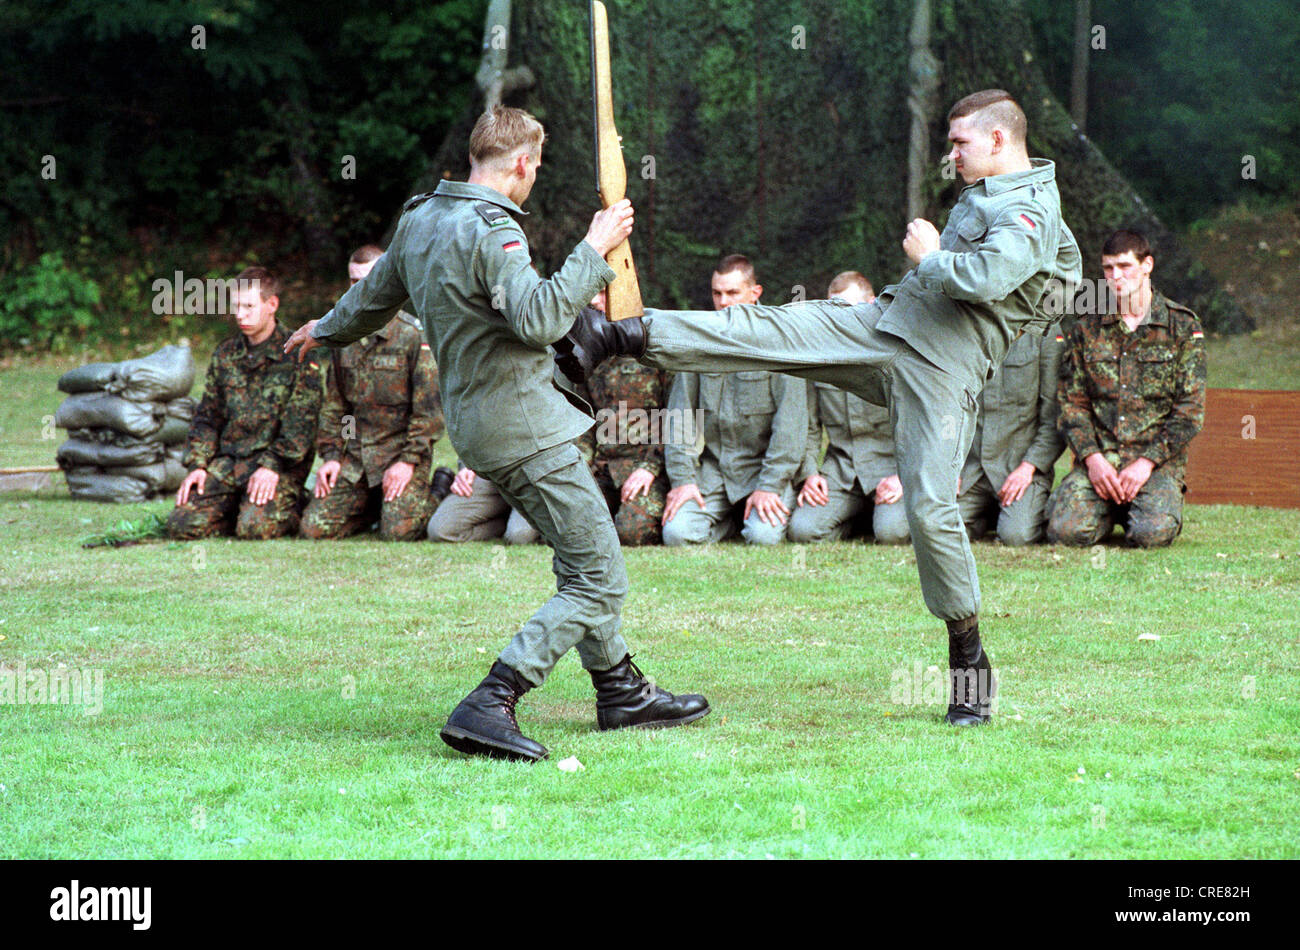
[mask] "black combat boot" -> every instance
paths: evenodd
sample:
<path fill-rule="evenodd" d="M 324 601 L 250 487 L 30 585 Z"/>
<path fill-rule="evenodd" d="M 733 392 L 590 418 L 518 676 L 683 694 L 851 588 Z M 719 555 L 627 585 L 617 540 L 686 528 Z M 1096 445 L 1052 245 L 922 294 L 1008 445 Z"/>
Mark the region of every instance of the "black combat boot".
<path fill-rule="evenodd" d="M 986 724 L 990 720 L 992 700 L 996 693 L 996 682 L 989 659 L 981 644 L 977 619 L 971 617 L 968 621 L 949 622 L 949 658 L 950 700 L 945 721 L 953 726 L 970 726 Z"/>
<path fill-rule="evenodd" d="M 706 698 L 695 694 L 675 696 L 645 678 L 628 655 L 612 668 L 603 671 L 588 670 L 597 691 L 597 723 L 601 731 L 627 727 L 656 728 L 683 725 L 701 718 L 711 711 Z"/>
<path fill-rule="evenodd" d="M 449 467 L 439 466 L 434 472 L 432 479 L 430 492 L 433 498 L 440 503 L 449 494 L 456 475 Z"/>
<path fill-rule="evenodd" d="M 498 660 L 481 683 L 462 700 L 452 713 L 440 734 L 443 741 L 455 749 L 468 754 L 528 761 L 537 761 L 547 757 L 547 749 L 540 744 L 522 735 L 515 717 L 515 706 L 518 700 L 532 686 L 514 670 Z"/>
<path fill-rule="evenodd" d="M 616 321 L 609 321 L 603 313 L 593 308 L 584 308 L 568 333 L 552 344 L 557 354 L 556 363 L 563 374 L 572 382 L 583 383 L 594 368 L 611 357 L 624 355 L 640 358 L 645 352 L 647 344 L 644 323 L 639 316 Z"/>

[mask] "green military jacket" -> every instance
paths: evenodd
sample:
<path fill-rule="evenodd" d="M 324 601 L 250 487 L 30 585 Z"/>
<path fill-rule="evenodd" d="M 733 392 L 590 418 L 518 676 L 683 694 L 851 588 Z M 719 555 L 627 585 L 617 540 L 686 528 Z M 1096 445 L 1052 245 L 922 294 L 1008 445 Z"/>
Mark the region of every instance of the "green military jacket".
<path fill-rule="evenodd" d="M 885 288 L 877 299 L 883 310 L 876 328 L 902 338 L 933 363 L 977 384 L 988 380 L 1003 359 L 1013 339 L 1028 325 L 1040 334 L 1061 315 L 1045 313 L 1044 300 L 1054 293 L 1064 297 L 1061 287 L 1075 288 L 1081 279 L 1081 257 L 1072 233 L 1062 219 L 1053 162 L 1032 158 L 1032 170 L 989 177 L 965 187 L 940 236 L 940 250 L 930 253 L 897 284 Z"/>
<path fill-rule="evenodd" d="M 577 437 L 592 426 L 592 417 L 573 405 L 553 382 L 554 362 L 546 347 L 568 331 L 580 311 L 615 274 L 587 241 L 580 242 L 554 277 L 544 281 L 532 267 L 526 238 L 516 218 L 525 215 L 509 198 L 484 185 L 442 181 L 434 193 L 408 201 L 389 248 L 366 277 L 353 286 L 315 328 L 312 336 L 329 346 L 344 346 L 383 326 L 408 299 L 422 321 L 439 370 L 443 407 L 449 436 L 463 462 L 473 470 L 492 471 Z"/>
<path fill-rule="evenodd" d="M 440 404 L 437 368 L 418 319 L 401 311 L 388 324 L 367 337 L 332 352 L 327 370 L 317 447 L 323 461 L 341 461 L 340 479 L 351 485 L 364 478 L 369 486 L 381 485 L 386 469 L 398 460 L 416 467 L 431 457 L 433 443 L 443 435 L 445 427 Z"/>
<path fill-rule="evenodd" d="M 645 366 L 630 357 L 618 357 L 606 361 L 595 368 L 587 380 L 586 389 L 596 413 L 594 462 L 607 466 L 612 477 L 620 484 L 636 469 L 643 468 L 656 477 L 663 471 L 663 438 L 674 436 L 676 423 L 669 423 L 664 411 L 672 374 Z"/>
<path fill-rule="evenodd" d="M 882 479 L 897 474 L 892 427 L 888 408 L 877 406 L 827 383 L 810 381 L 807 385 L 809 424 L 805 470 L 808 474 L 821 472 L 831 488 L 846 492 L 851 491 L 856 478 L 863 493 L 870 496 Z M 825 458 L 818 464 L 823 426 L 828 439 Z"/>
<path fill-rule="evenodd" d="M 1043 336 L 1028 332 L 1013 343 L 997 372 L 981 393 L 975 435 L 961 474 L 962 487 L 974 486 L 983 473 L 996 491 L 1000 489 L 1010 472 L 1027 460 L 1041 473 L 1050 476 L 1064 448 L 1064 442 L 1057 429 L 1058 414 L 1057 387 L 1061 359 L 1065 344 L 1062 334 L 1053 333 Z"/>
<path fill-rule="evenodd" d="M 289 333 L 278 321 L 270 337 L 257 346 L 250 346 L 242 333 L 225 340 L 215 349 L 208 366 L 203 396 L 194 412 L 183 463 L 188 470 L 204 469 L 213 479 L 240 486 L 261 466 L 291 478 L 305 479 L 313 462 L 317 421 L 321 404 L 321 384 L 318 364 L 310 359 L 301 363 L 282 350 Z"/>
<path fill-rule="evenodd" d="M 1153 294 L 1148 318 L 1130 333 L 1117 313 L 1081 315 L 1069 336 L 1068 348 L 1061 365 L 1058 394 L 1060 409 L 1058 427 L 1081 466 L 1087 456 L 1100 451 L 1118 468 L 1143 456 L 1181 481 L 1184 477 L 1188 444 L 1201 428 L 1204 420 L 1206 368 L 1202 328 L 1194 312 L 1157 294 Z"/>
<path fill-rule="evenodd" d="M 669 394 L 669 408 L 677 416 L 703 409 L 703 451 L 697 460 L 693 447 L 672 441 L 665 444 L 665 462 L 672 487 L 695 483 L 703 495 L 724 487 L 730 502 L 736 503 L 758 489 L 779 494 L 795 479 L 804 460 L 808 425 L 806 381 L 780 373 L 756 371 L 728 373 L 677 373 Z"/>

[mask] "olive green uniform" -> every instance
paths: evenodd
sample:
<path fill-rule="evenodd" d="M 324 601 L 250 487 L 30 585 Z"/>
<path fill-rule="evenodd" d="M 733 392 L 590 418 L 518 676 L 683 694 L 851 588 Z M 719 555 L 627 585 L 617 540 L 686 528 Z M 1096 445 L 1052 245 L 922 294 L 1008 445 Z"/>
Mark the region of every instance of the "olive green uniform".
<path fill-rule="evenodd" d="M 809 414 L 808 457 L 804 468 L 810 473 L 820 472 L 827 481 L 828 502 L 822 506 L 805 502 L 793 511 L 789 531 L 790 540 L 801 543 L 848 538 L 854 520 L 870 509 L 872 534 L 879 544 L 904 544 L 910 540 L 905 509 L 901 502 L 876 503 L 875 490 L 881 480 L 897 474 L 889 412 L 885 407 L 874 405 L 853 394 L 821 382 L 807 382 Z M 824 426 L 828 440 L 825 458 L 817 465 Z"/>
<path fill-rule="evenodd" d="M 839 301 L 811 301 L 776 307 L 737 305 L 720 312 L 646 311 L 647 349 L 642 361 L 661 368 L 688 372 L 780 371 L 826 382 L 890 409 L 900 480 L 926 605 L 940 619 L 960 622 L 978 614 L 979 590 L 975 564 L 957 503 L 957 479 L 974 433 L 977 395 L 1021 331 L 1041 333 L 1060 315 L 1045 314 L 1042 303 L 1053 288 L 1080 281 L 1081 262 L 1077 244 L 1061 217 L 1053 163 L 1035 158 L 1030 170 L 986 178 L 964 189 L 942 232 L 939 248 L 870 304 L 852 305 Z"/>
<path fill-rule="evenodd" d="M 663 528 L 663 544 L 670 546 L 721 540 L 735 533 L 746 498 L 757 489 L 774 493 L 792 510 L 796 499 L 792 483 L 804 459 L 808 422 L 806 384 L 791 377 L 762 370 L 731 373 L 681 373 L 675 378 L 669 394 L 669 413 L 682 418 L 702 410 L 704 446 L 697 460 L 693 447 L 676 442 L 665 446 L 665 461 L 672 488 L 694 483 L 705 501 L 704 509 L 689 499 Z M 754 509 L 741 527 L 741 534 L 748 543 L 771 545 L 784 540 L 787 525 L 768 525 Z"/>
<path fill-rule="evenodd" d="M 299 362 L 282 351 L 289 332 L 277 322 L 271 335 L 260 344 L 251 347 L 243 333 L 222 342 L 214 351 L 207 370 L 204 392 L 192 419 L 183 464 L 188 472 L 200 469 L 208 472 L 202 495 L 193 490 L 186 504 L 176 506 L 168 519 L 168 536 L 180 540 L 192 540 L 215 534 L 234 534 L 241 539 L 267 539 L 293 534 L 298 526 L 305 480 L 311 468 L 321 396 L 320 370 L 316 361 Z M 255 506 L 247 496 L 247 483 L 254 472 L 264 466 L 280 475 L 272 500 Z"/>
<path fill-rule="evenodd" d="M 305 537 L 316 539 L 343 537 L 366 530 L 379 517 L 381 538 L 388 540 L 416 540 L 422 537 L 436 504 L 430 485 L 432 446 L 445 430 L 440 404 L 437 369 L 417 318 L 401 311 L 388 324 L 367 337 L 330 354 L 317 439 L 317 451 L 324 462 L 338 461 L 342 465 L 332 490 L 324 498 L 312 497 L 304 513 L 300 533 Z M 414 473 L 401 495 L 391 501 L 382 501 L 385 470 L 398 461 L 412 465 Z"/>
<path fill-rule="evenodd" d="M 629 653 L 619 630 L 627 580 L 619 541 L 605 503 L 574 441 L 592 426 L 593 417 L 570 402 L 553 381 L 554 361 L 546 346 L 565 335 L 581 310 L 615 274 L 591 245 L 581 241 L 554 277 L 544 281 L 531 266 L 527 240 L 515 217 L 526 214 L 507 198 L 486 186 L 443 180 L 435 193 L 409 201 L 386 254 L 378 259 L 370 273 L 347 292 L 313 330 L 316 340 L 342 347 L 384 325 L 408 299 L 423 323 L 438 366 L 449 437 L 465 464 L 492 481 L 511 506 L 522 512 L 553 549 L 558 592 L 523 625 L 499 659 L 536 686 L 540 685 L 562 655 L 575 646 L 586 669 L 611 669 Z"/>
<path fill-rule="evenodd" d="M 972 541 L 987 533 L 990 520 L 995 521 L 997 537 L 1006 545 L 1019 546 L 1043 541 L 1046 522 L 1046 506 L 1051 490 L 1055 464 L 1065 446 L 1056 425 L 1059 412 L 1056 389 L 1065 338 L 1057 332 L 1042 336 L 1027 334 L 1014 341 L 998 371 L 980 394 L 975 434 L 961 474 L 960 512 Z M 1021 497 L 1007 507 L 1001 507 L 997 495 L 1009 474 L 1023 462 L 1030 462 L 1036 471 Z"/>
<path fill-rule="evenodd" d="M 1188 443 L 1203 427 L 1206 371 L 1203 335 L 1197 316 L 1188 308 L 1153 294 L 1148 317 L 1131 331 L 1116 313 L 1081 316 L 1069 336 L 1069 346 L 1059 374 L 1059 429 L 1075 455 L 1075 465 L 1053 494 L 1048 509 L 1048 540 L 1076 546 L 1090 546 L 1110 533 L 1117 518 L 1122 519 L 1127 543 L 1144 547 L 1168 545 L 1180 534 Z M 1117 470 L 1144 456 L 1156 465 L 1151 475 L 1132 502 L 1122 506 L 1100 498 L 1087 475 L 1085 458 L 1099 451 Z"/>

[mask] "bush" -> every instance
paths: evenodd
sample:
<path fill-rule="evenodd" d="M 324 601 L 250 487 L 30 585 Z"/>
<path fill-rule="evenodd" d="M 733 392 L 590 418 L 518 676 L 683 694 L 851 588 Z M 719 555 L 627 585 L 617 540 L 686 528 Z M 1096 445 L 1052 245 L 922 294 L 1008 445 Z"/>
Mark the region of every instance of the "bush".
<path fill-rule="evenodd" d="M 46 252 L 34 263 L 0 279 L 0 345 L 60 349 L 81 338 L 96 324 L 101 302 L 100 288 L 96 282 L 66 264 L 60 252 Z"/>

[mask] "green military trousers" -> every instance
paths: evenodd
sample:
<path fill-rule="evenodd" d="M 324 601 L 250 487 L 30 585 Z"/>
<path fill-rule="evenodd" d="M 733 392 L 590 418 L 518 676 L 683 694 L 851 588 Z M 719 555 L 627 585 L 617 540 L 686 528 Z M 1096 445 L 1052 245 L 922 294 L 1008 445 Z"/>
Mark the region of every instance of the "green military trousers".
<path fill-rule="evenodd" d="M 776 371 L 831 384 L 890 410 L 898 470 L 925 603 L 932 613 L 944 621 L 965 619 L 978 614 L 980 596 L 975 563 L 957 503 L 957 480 L 974 434 L 978 393 L 984 381 L 962 379 L 928 361 L 901 338 L 875 329 L 882 312 L 879 303 L 852 305 L 836 301 L 810 301 L 782 306 L 738 305 L 716 312 L 646 311 L 647 350 L 641 361 L 662 369 L 699 372 Z"/>
<path fill-rule="evenodd" d="M 523 626 L 498 658 L 538 687 L 569 648 L 576 648 L 585 669 L 605 670 L 620 662 L 629 651 L 621 635 L 621 607 L 629 587 L 619 540 L 606 503 L 577 447 L 568 442 L 541 451 L 513 465 L 477 473 L 489 479 L 512 508 L 521 513 L 553 550 L 553 570 L 557 579 L 557 592 Z"/>

